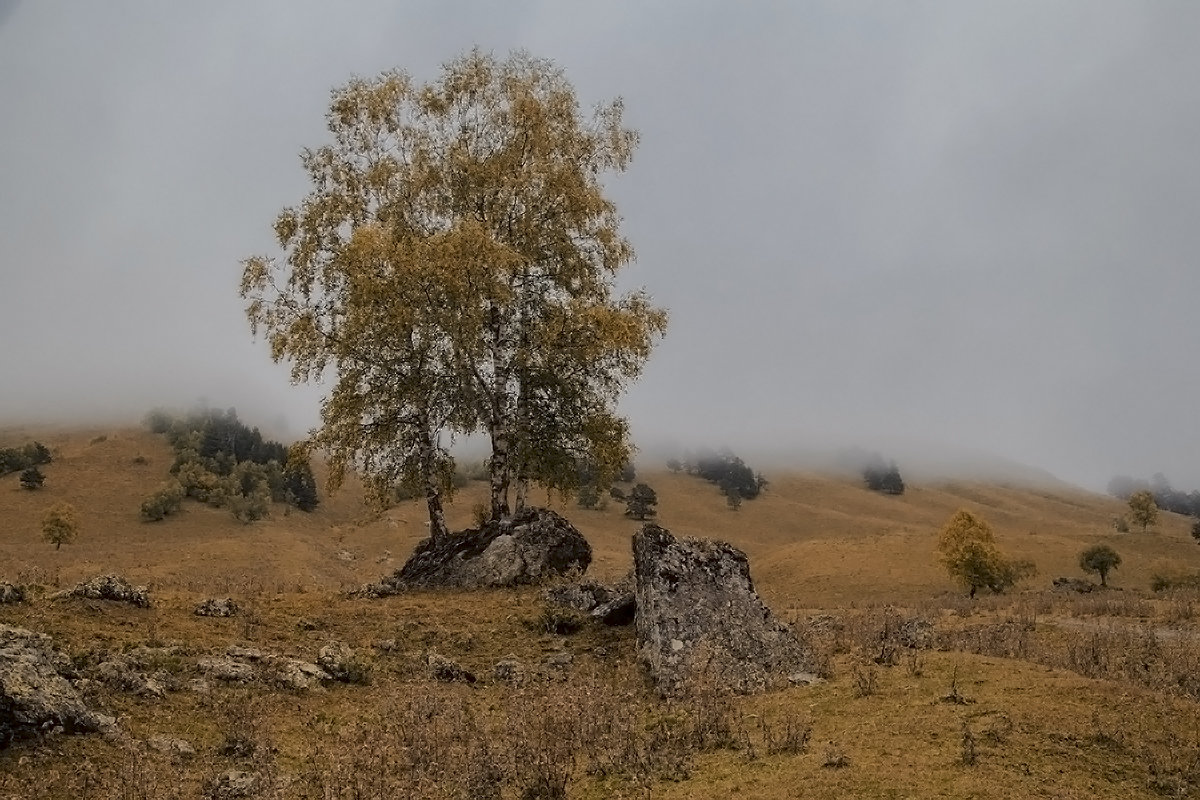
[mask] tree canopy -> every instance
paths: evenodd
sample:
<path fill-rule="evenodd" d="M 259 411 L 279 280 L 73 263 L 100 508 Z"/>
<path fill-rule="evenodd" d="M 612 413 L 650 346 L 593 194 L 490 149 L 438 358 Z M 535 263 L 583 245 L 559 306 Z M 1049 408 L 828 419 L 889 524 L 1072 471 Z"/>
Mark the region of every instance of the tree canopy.
<path fill-rule="evenodd" d="M 1110 546 L 1101 544 L 1093 546 L 1081 552 L 1079 559 L 1080 568 L 1087 573 L 1096 573 L 1100 578 L 1102 586 L 1107 586 L 1106 580 L 1108 572 L 1118 567 L 1122 561 L 1120 555 Z"/>
<path fill-rule="evenodd" d="M 297 206 L 283 209 L 274 225 L 283 260 L 259 255 L 245 260 L 241 290 L 253 330 L 265 332 L 275 360 L 291 362 L 294 381 L 317 380 L 331 370 L 336 380 L 322 404 L 322 424 L 311 443 L 328 451 L 334 487 L 350 468 L 363 474 L 377 497 L 388 497 L 398 484 L 424 491 L 434 537 L 446 533 L 441 498 L 452 489 L 453 462 L 447 448 L 454 435 L 482 430 L 490 439 L 491 516 L 509 514 L 512 489 L 519 510 L 531 480 L 554 488 L 575 489 L 578 459 L 587 459 L 605 473 L 616 471 L 631 455 L 627 426 L 615 413 L 616 400 L 628 382 L 638 376 L 656 337 L 665 332 L 666 316 L 643 292 L 615 295 L 614 276 L 634 255 L 620 231 L 616 207 L 603 193 L 602 175 L 626 170 L 638 139 L 623 125 L 621 100 L 598 106 L 590 117 L 582 115 L 572 86 L 554 64 L 519 51 L 502 60 L 476 50 L 446 64 L 437 80 L 421 85 L 400 70 L 353 80 L 333 92 L 327 120 L 333 142 L 302 154 L 313 189 Z"/>
<path fill-rule="evenodd" d="M 1148 490 L 1135 491 L 1129 496 L 1128 501 L 1130 512 L 1130 520 L 1141 527 L 1143 532 L 1151 525 L 1156 524 L 1158 517 L 1158 506 L 1152 492 Z"/>
<path fill-rule="evenodd" d="M 986 587 L 996 592 L 1002 592 L 1024 577 L 1034 574 L 1036 570 L 1031 563 L 1010 561 L 1003 556 L 997 546 L 991 527 L 984 519 L 961 509 L 948 522 L 940 534 L 938 548 L 942 564 L 953 578 L 969 591 L 970 596 L 974 597 L 978 589 Z"/>

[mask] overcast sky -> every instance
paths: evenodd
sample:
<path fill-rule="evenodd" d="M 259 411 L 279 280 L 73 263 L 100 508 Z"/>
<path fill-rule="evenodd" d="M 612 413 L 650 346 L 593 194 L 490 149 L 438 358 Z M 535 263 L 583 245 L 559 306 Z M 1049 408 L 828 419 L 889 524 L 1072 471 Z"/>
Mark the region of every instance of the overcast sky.
<path fill-rule="evenodd" d="M 237 291 L 241 257 L 272 251 L 271 221 L 308 191 L 298 152 L 325 143 L 324 113 L 332 87 L 397 66 L 430 81 L 442 63 L 476 45 L 502 56 L 519 47 L 559 63 L 587 106 L 621 95 L 642 143 L 629 172 L 609 184 L 639 258 L 621 283 L 645 287 L 672 315 L 669 333 L 623 404 L 640 439 L 754 448 L 856 446 L 914 459 L 923 451 L 979 453 L 1041 467 L 1068 481 L 1100 489 L 1113 474 L 1165 472 L 1180 489 L 1200 488 L 1200 267 L 1200 3 L 1190 2 L 688 2 L 219 2 L 191 3 L 0 1 L 0 420 L 142 412 L 154 405 L 196 402 L 238 407 L 247 421 L 304 429 L 315 422 L 318 393 L 293 386 L 250 334 Z"/>

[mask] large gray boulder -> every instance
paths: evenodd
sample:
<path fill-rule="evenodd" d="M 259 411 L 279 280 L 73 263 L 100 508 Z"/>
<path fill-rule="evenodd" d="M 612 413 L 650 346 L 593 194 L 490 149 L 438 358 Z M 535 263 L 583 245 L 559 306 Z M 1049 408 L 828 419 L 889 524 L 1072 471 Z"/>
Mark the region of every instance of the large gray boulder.
<path fill-rule="evenodd" d="M 371 596 L 384 596 L 415 588 L 452 588 L 469 589 L 537 584 L 553 576 L 576 570 L 583 573 L 589 565 L 592 557 L 591 547 L 581 533 L 563 517 L 547 509 L 528 509 L 513 516 L 441 538 L 423 540 L 400 570 L 365 588 L 364 593 Z"/>
<path fill-rule="evenodd" d="M 54 649 L 51 637 L 14 627 L 0 624 L 0 750 L 8 746 L 12 741 L 55 732 L 76 733 L 96 731 L 114 724 L 113 719 L 94 713 L 86 707 L 79 693 L 63 675 L 70 674 L 70 661 Z"/>
<path fill-rule="evenodd" d="M 754 591 L 747 556 L 727 543 L 692 539 L 677 540 L 669 531 L 649 523 L 633 539 L 636 589 L 636 629 L 639 658 L 648 669 L 660 693 L 666 695 L 679 694 L 695 680 L 712 681 L 719 687 L 741 693 L 751 693 L 791 683 L 807 683 L 814 680 L 810 656 L 789 627 L 776 619 Z"/>

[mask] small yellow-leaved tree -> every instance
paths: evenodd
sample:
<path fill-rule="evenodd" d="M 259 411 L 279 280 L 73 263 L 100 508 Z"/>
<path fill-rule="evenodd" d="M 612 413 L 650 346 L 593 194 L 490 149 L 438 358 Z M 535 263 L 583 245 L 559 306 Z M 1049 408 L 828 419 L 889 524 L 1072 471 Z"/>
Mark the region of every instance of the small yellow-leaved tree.
<path fill-rule="evenodd" d="M 79 526 L 76 510 L 71 504 L 61 501 L 48 509 L 42 520 L 42 530 L 44 540 L 55 545 L 56 550 L 60 549 L 62 544 L 69 543 L 75 539 Z"/>
<path fill-rule="evenodd" d="M 978 589 L 985 587 L 999 593 L 1015 584 L 1020 579 L 1035 574 L 1036 570 L 1031 562 L 1010 561 L 1003 556 L 996 545 L 994 535 L 990 526 L 982 517 L 978 517 L 965 510 L 959 510 L 949 521 L 943 529 L 939 538 L 938 547 L 941 562 L 953 578 L 969 591 L 970 596 L 974 597 Z"/>
<path fill-rule="evenodd" d="M 1141 490 L 1130 495 L 1128 502 L 1130 510 L 1130 520 L 1141 527 L 1143 532 L 1151 525 L 1156 524 L 1158 517 L 1158 507 L 1153 494 L 1148 490 Z"/>

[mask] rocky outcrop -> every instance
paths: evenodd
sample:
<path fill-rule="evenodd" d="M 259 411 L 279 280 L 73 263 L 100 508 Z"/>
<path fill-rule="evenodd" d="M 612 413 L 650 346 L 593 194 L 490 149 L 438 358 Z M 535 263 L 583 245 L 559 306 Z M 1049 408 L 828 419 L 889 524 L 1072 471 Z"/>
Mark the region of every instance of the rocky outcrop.
<path fill-rule="evenodd" d="M 636 628 L 639 657 L 663 695 L 677 694 L 696 679 L 716 682 L 718 686 L 743 694 L 792 683 L 807 683 L 813 680 L 810 655 L 789 627 L 776 619 L 754 591 L 747 556 L 727 543 L 676 538 L 663 528 L 648 523 L 633 540 L 637 604 Z"/>
<path fill-rule="evenodd" d="M 356 655 L 353 649 L 346 643 L 339 641 L 334 641 L 327 644 L 320 649 L 316 663 L 334 680 L 346 683 L 367 683 L 369 672 L 369 665 Z"/>
<path fill-rule="evenodd" d="M 536 584 L 553 576 L 573 571 L 585 572 L 593 557 L 589 543 L 569 521 L 554 512 L 543 509 L 529 509 L 511 517 L 436 539 L 423 540 L 400 570 L 377 583 L 365 587 L 363 593 L 369 596 L 384 596 L 416 588 L 453 588 L 468 589 Z"/>
<path fill-rule="evenodd" d="M 431 679 L 443 682 L 455 682 L 476 683 L 476 676 L 453 660 L 432 651 L 427 657 L 426 662 Z"/>
<path fill-rule="evenodd" d="M 55 650 L 49 636 L 0 624 L 0 750 L 16 740 L 54 732 L 76 733 L 96 731 L 114 725 L 115 721 L 88 710 L 79 693 L 64 676 L 70 674 L 70 661 Z"/>
<path fill-rule="evenodd" d="M 55 595 L 56 598 L 67 597 L 106 600 L 126 603 L 142 608 L 150 608 L 151 605 L 146 587 L 132 585 L 122 577 L 115 575 L 100 575 L 78 584 L 71 589 Z"/>
<path fill-rule="evenodd" d="M 0 604 L 11 604 L 20 603 L 26 601 L 27 595 L 24 588 L 7 582 L 0 582 Z"/>
<path fill-rule="evenodd" d="M 243 684 L 262 683 L 296 691 L 304 691 L 318 687 L 324 682 L 333 680 L 332 676 L 317 664 L 248 647 L 230 646 L 223 656 L 198 659 L 197 669 L 205 677 L 225 683 Z"/>
<path fill-rule="evenodd" d="M 210 617 L 219 617 L 224 618 L 231 617 L 237 614 L 239 609 L 235 601 L 231 598 L 209 598 L 197 605 L 194 611 L 195 615 Z"/>

